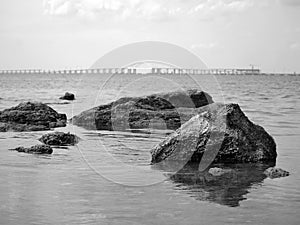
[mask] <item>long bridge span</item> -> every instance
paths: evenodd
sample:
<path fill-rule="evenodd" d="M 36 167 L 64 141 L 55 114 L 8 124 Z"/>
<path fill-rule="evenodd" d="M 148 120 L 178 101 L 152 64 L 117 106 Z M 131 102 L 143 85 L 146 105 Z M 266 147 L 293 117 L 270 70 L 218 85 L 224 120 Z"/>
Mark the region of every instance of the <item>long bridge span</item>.
<path fill-rule="evenodd" d="M 113 68 L 100 68 L 98 69 L 84 69 L 62 70 L 49 70 L 35 69 L 13 70 L 0 70 L 0 74 L 153 74 L 164 75 L 162 74 L 169 75 L 187 75 L 185 74 L 194 75 L 258 75 L 262 72 L 258 69 L 193 69 L 171 68 Z"/>

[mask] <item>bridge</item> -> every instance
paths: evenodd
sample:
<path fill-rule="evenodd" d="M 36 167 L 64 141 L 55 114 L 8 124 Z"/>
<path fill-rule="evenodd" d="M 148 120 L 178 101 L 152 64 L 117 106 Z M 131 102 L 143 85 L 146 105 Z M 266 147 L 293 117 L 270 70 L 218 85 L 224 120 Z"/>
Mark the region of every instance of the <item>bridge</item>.
<path fill-rule="evenodd" d="M 85 69 L 63 70 L 48 70 L 36 69 L 14 70 L 0 70 L 0 74 L 142 74 L 173 75 L 187 75 L 185 74 L 192 75 L 258 75 L 262 72 L 258 69 L 199 69 L 195 69 L 173 68 L 100 68 L 98 69 Z"/>

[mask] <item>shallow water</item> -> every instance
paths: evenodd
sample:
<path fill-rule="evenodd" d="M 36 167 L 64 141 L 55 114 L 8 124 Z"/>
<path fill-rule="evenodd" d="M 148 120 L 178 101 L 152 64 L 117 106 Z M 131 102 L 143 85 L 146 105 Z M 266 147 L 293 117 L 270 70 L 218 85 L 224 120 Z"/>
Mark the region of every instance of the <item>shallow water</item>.
<path fill-rule="evenodd" d="M 237 102 L 249 118 L 254 122 L 261 125 L 275 138 L 278 153 L 277 166 L 291 172 L 289 177 L 271 180 L 263 175 L 264 165 L 230 166 L 235 172 L 235 177 L 226 176 L 216 179 L 199 174 L 191 167 L 176 174 L 171 174 L 150 165 L 150 148 L 163 139 L 169 132 L 150 130 L 131 132 L 89 131 L 71 125 L 57 130 L 74 132 L 82 139 L 78 147 L 56 148 L 51 156 L 28 155 L 7 150 L 19 146 L 29 146 L 38 143 L 37 138 L 46 132 L 0 133 L 0 224 L 244 224 L 299 224 L 300 190 L 299 148 L 300 144 L 300 76 L 174 76 L 120 75 L 116 76 L 76 75 L 0 75 L 0 110 L 16 105 L 23 101 L 42 101 L 62 113 L 67 113 L 69 118 L 91 107 L 125 96 L 131 96 L 191 87 L 201 88 L 211 94 L 216 102 Z M 75 93 L 77 99 L 70 104 L 57 99 L 67 91 Z"/>

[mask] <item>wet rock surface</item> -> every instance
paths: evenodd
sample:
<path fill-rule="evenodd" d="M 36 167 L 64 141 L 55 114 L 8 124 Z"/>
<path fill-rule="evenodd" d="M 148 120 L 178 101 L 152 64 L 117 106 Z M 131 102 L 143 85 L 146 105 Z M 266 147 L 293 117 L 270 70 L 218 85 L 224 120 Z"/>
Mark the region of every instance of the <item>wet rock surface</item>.
<path fill-rule="evenodd" d="M 52 154 L 53 150 L 49 145 L 34 145 L 36 146 L 28 147 L 29 148 L 22 147 L 18 147 L 14 149 L 10 149 L 10 150 L 20 152 L 34 154 Z"/>
<path fill-rule="evenodd" d="M 24 102 L 15 107 L 10 108 L 2 111 L 0 111 L 0 132 L 12 131 L 16 131 L 20 132 L 25 131 L 37 131 L 50 130 L 51 128 L 62 127 L 66 126 L 67 118 L 65 114 L 61 114 L 57 112 L 53 109 L 45 104 L 37 102 Z"/>
<path fill-rule="evenodd" d="M 208 173 L 212 175 L 213 176 L 221 176 L 227 173 L 231 173 L 233 171 L 230 169 L 226 169 L 215 167 L 211 168 L 208 170 Z"/>
<path fill-rule="evenodd" d="M 116 130 L 139 129 L 143 129 L 151 127 L 158 129 L 169 129 L 174 130 L 178 128 L 185 122 L 195 115 L 197 114 L 197 108 L 207 105 L 213 102 L 211 96 L 202 91 L 196 90 L 190 90 L 186 92 L 179 91 L 167 93 L 157 94 L 141 97 L 125 97 L 105 105 L 102 105 L 83 112 L 79 115 L 72 118 L 71 121 L 75 125 L 94 130 Z"/>
<path fill-rule="evenodd" d="M 38 140 L 43 143 L 47 145 L 56 146 L 62 146 L 75 145 L 79 142 L 79 138 L 75 135 L 70 133 L 58 132 L 52 132 L 54 133 L 49 133 L 44 135 L 40 138 Z"/>
<path fill-rule="evenodd" d="M 63 96 L 58 99 L 71 101 L 75 100 L 75 95 L 72 93 L 67 92 L 63 95 L 65 96 Z"/>
<path fill-rule="evenodd" d="M 272 179 L 283 177 L 286 177 L 290 175 L 289 172 L 288 172 L 284 170 L 279 168 L 272 167 L 267 169 L 264 172 L 265 175 Z"/>
<path fill-rule="evenodd" d="M 201 162 L 199 166 L 204 170 L 212 163 L 236 163 L 275 162 L 277 157 L 275 140 L 260 126 L 253 124 L 245 115 L 237 104 L 213 104 L 205 110 L 207 111 L 195 116 L 163 141 L 152 149 L 152 163 L 158 163 L 162 162 L 166 163 L 175 161 L 182 165 L 188 162 Z"/>

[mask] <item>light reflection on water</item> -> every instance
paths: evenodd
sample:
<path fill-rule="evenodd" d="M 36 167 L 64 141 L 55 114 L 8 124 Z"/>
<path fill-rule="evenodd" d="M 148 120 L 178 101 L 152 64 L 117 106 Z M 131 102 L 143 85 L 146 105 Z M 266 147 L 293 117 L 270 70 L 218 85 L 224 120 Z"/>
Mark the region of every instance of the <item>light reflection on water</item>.
<path fill-rule="evenodd" d="M 239 224 L 245 223 L 258 224 L 299 224 L 298 216 L 300 203 L 299 152 L 300 129 L 299 122 L 300 106 L 299 102 L 300 86 L 300 77 L 237 76 L 217 76 L 226 102 L 237 102 L 252 121 L 263 126 L 276 140 L 278 152 L 277 166 L 290 171 L 291 175 L 286 178 L 272 180 L 267 178 L 262 174 L 265 165 L 231 166 L 234 172 L 218 179 L 205 174 L 200 174 L 190 166 L 176 174 L 170 174 L 149 165 L 151 147 L 165 137 L 166 133 L 152 132 L 136 133 L 89 131 L 70 126 L 58 130 L 74 131 L 82 138 L 82 142 L 76 147 L 65 149 L 55 149 L 51 156 L 29 155 L 6 150 L 21 145 L 26 146 L 37 144 L 36 139 L 46 132 L 6 133 L 0 134 L 0 154 L 1 158 L 0 169 L 0 224 L 166 224 Z M 150 87 L 137 85 L 136 89 L 121 89 L 126 84 L 130 84 L 131 79 L 136 80 L 133 76 L 123 76 L 110 80 L 110 86 L 105 89 L 99 99 L 94 98 L 107 77 L 86 77 L 78 84 L 79 77 L 74 75 L 50 75 L 1 75 L 0 89 L 1 93 L 0 110 L 16 105 L 21 101 L 36 100 L 48 103 L 58 111 L 67 113 L 69 117 L 95 105 L 106 103 L 119 97 L 118 95 L 146 94 L 154 90 L 159 91 L 164 83 Z M 132 187 L 111 182 L 109 175 L 114 172 L 130 182 L 143 181 L 150 173 L 153 180 L 160 181 L 152 185 Z M 199 87 L 193 81 L 180 76 L 165 76 L 164 79 L 172 79 L 169 89 L 175 88 L 179 84 L 185 87 Z M 73 104 L 65 104 L 57 99 L 66 91 L 76 93 L 77 99 Z M 222 99 L 217 90 L 205 83 L 204 78 L 194 77 L 215 99 Z M 122 163 L 144 169 L 149 174 L 146 176 L 125 172 Z M 97 167 L 105 162 L 107 167 L 100 175 L 90 168 L 86 161 Z M 120 162 L 119 167 L 114 167 L 108 163 L 107 153 Z M 168 91 L 168 86 L 162 90 Z"/>

